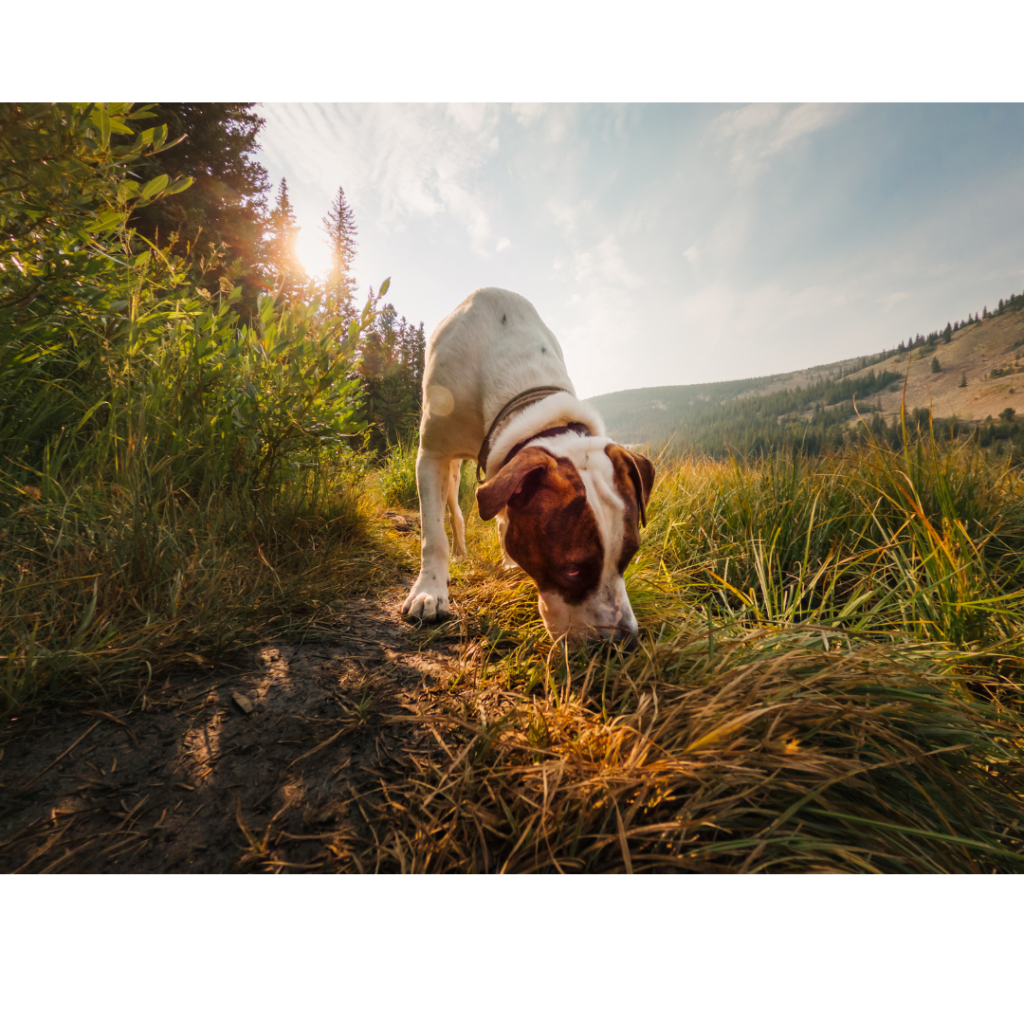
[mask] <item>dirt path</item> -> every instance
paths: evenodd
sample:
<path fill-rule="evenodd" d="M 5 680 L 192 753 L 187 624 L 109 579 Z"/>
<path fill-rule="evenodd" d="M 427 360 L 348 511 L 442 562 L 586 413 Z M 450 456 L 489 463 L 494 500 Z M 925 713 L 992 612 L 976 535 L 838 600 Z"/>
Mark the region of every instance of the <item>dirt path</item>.
<path fill-rule="evenodd" d="M 459 728 L 442 716 L 466 640 L 457 627 L 431 640 L 402 621 L 398 611 L 405 587 L 393 587 L 377 599 L 357 598 L 338 609 L 337 639 L 313 644 L 269 644 L 254 653 L 251 669 L 174 679 L 147 693 L 144 711 L 112 706 L 5 717 L 0 729 L 0 866 L 3 872 L 220 872 L 244 870 L 317 870 L 372 871 L 380 867 L 378 838 L 372 825 L 391 784 L 450 760 L 443 732 Z"/>

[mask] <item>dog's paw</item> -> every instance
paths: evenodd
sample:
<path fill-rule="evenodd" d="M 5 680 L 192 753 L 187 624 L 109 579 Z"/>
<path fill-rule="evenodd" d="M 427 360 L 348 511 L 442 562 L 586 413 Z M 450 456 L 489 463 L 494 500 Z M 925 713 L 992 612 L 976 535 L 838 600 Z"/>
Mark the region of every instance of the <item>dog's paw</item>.
<path fill-rule="evenodd" d="M 403 604 L 402 613 L 405 617 L 418 620 L 424 623 L 439 622 L 451 616 L 450 605 L 446 586 L 439 586 L 418 580 Z"/>

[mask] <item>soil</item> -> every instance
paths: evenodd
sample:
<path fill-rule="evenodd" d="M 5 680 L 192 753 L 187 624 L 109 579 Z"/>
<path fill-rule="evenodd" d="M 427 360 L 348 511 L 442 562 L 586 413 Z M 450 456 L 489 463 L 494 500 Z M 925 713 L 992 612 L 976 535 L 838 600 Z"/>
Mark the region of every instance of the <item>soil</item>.
<path fill-rule="evenodd" d="M 381 867 L 373 824 L 390 785 L 452 760 L 444 734 L 461 726 L 443 713 L 473 647 L 463 627 L 419 632 L 400 618 L 404 585 L 372 598 L 356 598 L 337 609 L 337 635 L 330 642 L 265 644 L 240 668 L 172 679 L 149 689 L 134 709 L 111 705 L 6 716 L 0 728 L 0 870 L 6 872 L 222 872 L 256 870 L 373 871 Z"/>

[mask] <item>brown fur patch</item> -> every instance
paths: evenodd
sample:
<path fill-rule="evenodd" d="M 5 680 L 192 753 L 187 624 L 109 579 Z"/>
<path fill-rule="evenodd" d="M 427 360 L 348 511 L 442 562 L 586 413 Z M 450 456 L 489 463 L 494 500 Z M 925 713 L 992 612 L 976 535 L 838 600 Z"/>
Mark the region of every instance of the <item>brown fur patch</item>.
<path fill-rule="evenodd" d="M 584 484 L 571 460 L 553 455 L 541 447 L 531 446 L 520 453 L 492 479 L 478 489 L 478 501 L 482 519 L 492 518 L 504 506 L 507 510 L 508 523 L 505 538 L 506 551 L 535 581 L 541 591 L 556 591 L 570 605 L 582 603 L 598 586 L 603 568 L 604 550 L 596 518 L 587 500 Z"/>
<path fill-rule="evenodd" d="M 622 574 L 640 545 L 640 523 L 646 524 L 646 507 L 654 477 L 653 464 L 643 456 L 631 453 L 617 444 L 609 444 L 604 450 L 612 461 L 616 486 L 625 503 L 623 547 L 617 563 L 618 573 Z"/>

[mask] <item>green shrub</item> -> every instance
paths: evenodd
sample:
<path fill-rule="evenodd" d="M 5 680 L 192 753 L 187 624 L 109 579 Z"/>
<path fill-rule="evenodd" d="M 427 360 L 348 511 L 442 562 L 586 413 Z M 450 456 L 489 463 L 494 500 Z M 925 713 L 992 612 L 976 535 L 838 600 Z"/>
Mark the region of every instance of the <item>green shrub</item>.
<path fill-rule="evenodd" d="M 372 303 L 346 332 L 338 319 L 323 315 L 317 298 L 290 306 L 263 299 L 255 322 L 242 325 L 230 306 L 239 293 L 229 280 L 215 296 L 190 284 L 186 265 L 127 228 L 132 210 L 188 186 L 189 180 L 137 182 L 128 174 L 134 162 L 166 145 L 165 129 L 139 127 L 147 112 L 124 104 L 0 105 L 0 652 L 0 674 L 7 700 L 21 701 L 79 678 L 143 677 L 185 655 L 220 649 L 266 615 L 267 598 L 256 582 L 267 567 L 278 608 L 290 603 L 281 581 L 289 570 L 271 564 L 275 551 L 297 556 L 291 537 L 315 537 L 321 554 L 358 532 L 355 477 L 347 442 L 362 433 L 352 351 L 376 315 Z M 229 578 L 240 581 L 237 602 L 217 590 Z"/>

